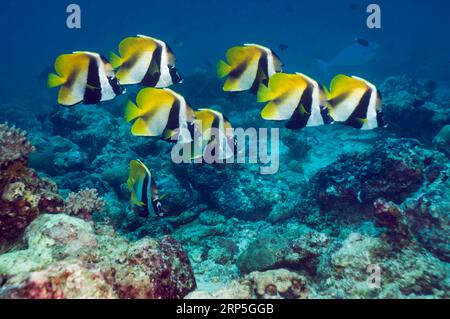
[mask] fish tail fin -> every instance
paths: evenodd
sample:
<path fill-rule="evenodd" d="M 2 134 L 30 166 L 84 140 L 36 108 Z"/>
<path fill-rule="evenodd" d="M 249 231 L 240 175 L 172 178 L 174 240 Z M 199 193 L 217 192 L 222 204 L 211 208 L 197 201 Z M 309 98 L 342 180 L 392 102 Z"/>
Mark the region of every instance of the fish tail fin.
<path fill-rule="evenodd" d="M 320 59 L 316 59 L 316 61 L 320 70 L 324 76 L 328 76 L 328 70 L 329 66 L 327 62 L 324 60 Z"/>
<path fill-rule="evenodd" d="M 272 92 L 266 85 L 262 84 L 260 84 L 257 94 L 257 102 L 268 102 L 266 101 L 272 100 Z"/>
<path fill-rule="evenodd" d="M 113 68 L 115 69 L 121 66 L 123 63 L 124 62 L 123 59 L 116 54 L 112 52 L 110 52 L 110 62 Z"/>
<path fill-rule="evenodd" d="M 125 108 L 125 113 L 124 118 L 126 122 L 129 122 L 135 119 L 141 115 L 141 110 L 135 103 L 130 100 L 129 100 Z"/>
<path fill-rule="evenodd" d="M 65 80 L 59 76 L 53 73 L 48 74 L 47 85 L 50 88 L 52 88 L 60 86 L 64 84 L 65 82 Z"/>
<path fill-rule="evenodd" d="M 217 74 L 219 78 L 222 78 L 226 76 L 230 73 L 232 69 L 230 65 L 228 65 L 225 61 L 221 60 L 218 62 L 217 69 Z"/>

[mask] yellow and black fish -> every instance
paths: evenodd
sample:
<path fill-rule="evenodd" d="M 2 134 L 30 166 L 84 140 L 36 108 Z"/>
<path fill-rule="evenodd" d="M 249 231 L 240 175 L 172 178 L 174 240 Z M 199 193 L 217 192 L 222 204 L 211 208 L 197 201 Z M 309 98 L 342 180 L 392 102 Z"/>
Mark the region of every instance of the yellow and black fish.
<path fill-rule="evenodd" d="M 183 96 L 169 89 L 145 88 L 138 92 L 136 99 L 136 103 L 129 101 L 125 109 L 125 120 L 128 122 L 134 121 L 131 129 L 131 133 L 136 136 L 141 136 L 160 137 L 165 140 L 183 143 L 188 143 L 192 141 L 192 136 L 194 121 L 194 111 L 188 104 Z"/>
<path fill-rule="evenodd" d="M 223 87 L 223 91 L 244 91 L 248 90 L 252 93 L 256 94 L 261 83 L 267 84 L 270 77 L 274 74 L 282 71 L 282 64 L 278 56 L 270 49 L 260 45 L 254 44 L 246 44 L 242 46 L 231 47 L 227 52 L 226 56 L 227 62 L 221 60 L 218 64 L 218 75 L 220 78 L 227 77 Z"/>
<path fill-rule="evenodd" d="M 172 50 L 166 43 L 160 40 L 142 35 L 137 35 L 137 37 L 129 37 L 124 39 L 119 45 L 119 56 L 113 53 L 109 56 L 114 69 L 118 68 L 116 75 L 122 85 L 139 84 L 150 87 L 164 88 L 174 84 L 183 82 L 175 66 L 175 58 Z"/>
<path fill-rule="evenodd" d="M 201 138 L 195 140 L 196 143 L 200 142 L 201 146 L 200 148 L 203 156 L 207 153 L 216 159 L 223 160 L 230 158 L 234 155 L 235 150 L 234 135 L 232 126 L 228 119 L 220 112 L 212 109 L 205 109 L 207 108 L 195 111 L 195 120 L 196 128 L 200 133 Z"/>
<path fill-rule="evenodd" d="M 327 94 L 330 114 L 334 121 L 343 123 L 356 128 L 367 130 L 385 126 L 385 123 L 383 119 L 381 95 L 377 88 L 371 83 L 361 78 L 354 76 L 350 77 L 345 75 L 338 75 L 331 81 L 330 90 Z"/>
<path fill-rule="evenodd" d="M 330 122 L 326 106 L 326 93 L 320 84 L 312 78 L 300 73 L 293 74 L 279 73 L 272 75 L 267 86 L 261 85 L 258 91 L 257 96 L 258 102 L 269 102 L 261 112 L 262 118 L 268 120 L 289 120 L 285 126 L 290 129 L 300 129 L 306 127 L 323 125 Z"/>
<path fill-rule="evenodd" d="M 131 194 L 131 203 L 139 208 L 139 214 L 143 217 L 147 217 L 151 214 L 154 214 L 160 217 L 164 215 L 161 207 L 162 207 L 156 184 L 149 169 L 148 169 L 146 165 L 139 160 L 132 160 L 130 163 L 130 168 L 129 177 L 127 181 L 127 186 Z"/>
<path fill-rule="evenodd" d="M 48 77 L 48 86 L 51 88 L 60 87 L 57 102 L 62 105 L 71 106 L 79 103 L 88 104 L 96 104 L 102 101 L 110 100 L 124 92 L 114 74 L 111 64 L 102 56 L 97 53 L 89 52 L 75 52 L 72 54 L 65 54 L 61 55 L 56 59 L 55 66 L 56 74 L 51 73 Z"/>

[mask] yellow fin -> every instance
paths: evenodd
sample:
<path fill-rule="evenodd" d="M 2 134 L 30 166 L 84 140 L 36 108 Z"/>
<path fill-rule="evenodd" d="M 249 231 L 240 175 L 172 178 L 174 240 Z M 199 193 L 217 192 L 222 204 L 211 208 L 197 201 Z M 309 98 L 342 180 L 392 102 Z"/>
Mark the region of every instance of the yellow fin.
<path fill-rule="evenodd" d="M 126 122 L 129 122 L 135 119 L 141 115 L 142 114 L 142 110 L 141 109 L 137 107 L 137 105 L 130 100 L 129 100 L 125 108 L 125 113 L 124 117 Z"/>
<path fill-rule="evenodd" d="M 218 63 L 217 68 L 217 74 L 219 78 L 222 78 L 226 76 L 231 72 L 232 68 L 232 67 L 222 60 L 221 59 Z"/>
<path fill-rule="evenodd" d="M 110 52 L 110 62 L 113 68 L 115 69 L 121 66 L 124 62 L 124 60 L 116 54 L 112 52 Z"/>
<path fill-rule="evenodd" d="M 65 82 L 65 80 L 59 76 L 53 73 L 51 73 L 48 75 L 47 86 L 50 88 L 52 88 L 60 86 L 64 84 Z"/>

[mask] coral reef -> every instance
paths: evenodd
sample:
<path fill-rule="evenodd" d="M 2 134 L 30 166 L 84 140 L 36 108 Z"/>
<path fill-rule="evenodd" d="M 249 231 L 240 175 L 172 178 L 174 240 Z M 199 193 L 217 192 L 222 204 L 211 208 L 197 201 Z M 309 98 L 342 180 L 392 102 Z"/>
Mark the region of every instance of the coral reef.
<path fill-rule="evenodd" d="M 29 156 L 35 149 L 33 145 L 29 141 L 26 136 L 26 132 L 22 130 L 18 129 L 14 127 L 9 127 L 8 124 L 0 124 L 0 165 L 2 166 L 15 161 L 26 160 Z"/>
<path fill-rule="evenodd" d="M 446 160 L 441 153 L 428 150 L 416 140 L 406 139 L 394 139 L 390 138 L 375 144 L 371 150 L 363 153 L 343 156 L 336 162 L 319 171 L 313 179 L 313 194 L 322 210 L 336 210 L 355 215 L 361 214 L 364 210 L 371 209 L 374 201 L 381 197 L 399 204 L 417 190 L 425 179 L 427 169 L 434 164 L 444 163 Z"/>
<path fill-rule="evenodd" d="M 444 86 L 439 86 L 434 80 L 416 80 L 404 75 L 402 76 L 393 76 L 386 79 L 380 87 L 380 91 L 383 92 L 383 103 L 386 120 L 389 124 L 389 130 L 401 135 L 401 136 L 417 138 L 425 142 L 430 140 L 437 132 L 439 128 L 446 124 L 450 123 L 449 98 L 448 88 Z"/>
<path fill-rule="evenodd" d="M 87 188 L 82 190 L 77 193 L 70 193 L 65 201 L 65 206 L 64 210 L 66 214 L 79 217 L 87 220 L 91 220 L 94 212 L 101 212 L 105 204 L 104 200 L 98 196 L 98 193 L 96 189 L 89 189 Z"/>
<path fill-rule="evenodd" d="M 6 254 L 0 255 L 0 276 L 7 278 L 0 289 L 0 296 L 34 298 L 145 298 L 181 298 L 196 287 L 195 281 L 189 261 L 179 243 L 169 236 L 158 239 L 146 238 L 132 244 L 106 226 L 94 227 L 86 221 L 63 214 L 42 215 L 32 222 L 25 232 L 23 239 L 26 243 L 25 248 L 12 251 Z"/>
<path fill-rule="evenodd" d="M 417 193 L 403 203 L 403 209 L 410 226 L 412 232 L 427 249 L 441 259 L 450 262 L 450 200 L 450 166 L 448 165 L 444 168 L 437 169 L 437 175 L 431 175 L 427 181 Z"/>
<path fill-rule="evenodd" d="M 433 140 L 433 144 L 437 150 L 438 150 L 444 153 L 450 158 L 450 125 L 445 125 L 434 138 Z"/>
<path fill-rule="evenodd" d="M 283 128 L 284 123 L 263 121 L 252 94 L 222 94 L 218 80 L 203 71 L 190 75 L 179 90 L 194 105 L 210 106 L 225 113 L 235 127 L 280 127 L 280 169 L 276 175 L 260 175 L 259 164 L 212 165 L 204 164 L 174 164 L 170 157 L 171 144 L 155 139 L 131 136 L 129 125 L 123 121 L 121 102 L 106 103 L 99 107 L 78 105 L 72 108 L 33 107 L 33 114 L 26 115 L 16 107 L 3 115 L 22 128 L 30 128 L 29 142 L 23 131 L 3 124 L 0 129 L 0 297 L 7 298 L 421 298 L 450 298 L 449 242 L 450 180 L 449 155 L 450 89 L 430 79 L 418 80 L 402 76 L 387 78 L 381 86 L 387 128 L 365 131 L 337 124 L 292 131 Z M 126 185 L 130 160 L 140 158 L 151 170 L 161 195 L 165 217 L 141 217 L 132 210 Z M 371 275 L 378 275 L 379 281 L 370 281 Z"/>
<path fill-rule="evenodd" d="M 28 167 L 28 156 L 35 149 L 27 139 L 24 132 L 14 128 L 9 128 L 6 124 L 2 124 L 0 128 L 0 148 L 1 152 L 0 171 L 0 251 L 1 251 L 18 239 L 29 223 L 41 213 L 50 212 L 58 212 L 62 210 L 63 203 L 62 199 L 58 194 L 56 185 L 51 181 L 39 177 L 37 173 Z"/>

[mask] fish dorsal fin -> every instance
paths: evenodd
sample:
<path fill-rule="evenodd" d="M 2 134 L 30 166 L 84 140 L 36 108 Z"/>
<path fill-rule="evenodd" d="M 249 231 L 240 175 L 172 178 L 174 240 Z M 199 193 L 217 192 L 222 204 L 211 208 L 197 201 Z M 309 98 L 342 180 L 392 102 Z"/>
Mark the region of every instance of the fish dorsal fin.
<path fill-rule="evenodd" d="M 295 74 L 277 73 L 272 75 L 269 81 L 269 87 L 270 97 L 265 97 L 270 101 L 261 112 L 262 118 L 269 120 L 286 120 L 290 118 L 297 107 L 303 93 L 308 85 L 305 79 L 299 75 Z"/>

